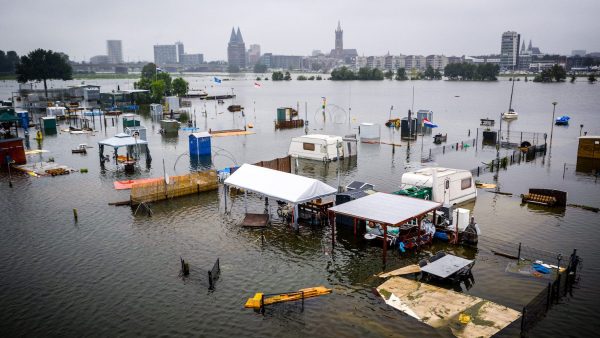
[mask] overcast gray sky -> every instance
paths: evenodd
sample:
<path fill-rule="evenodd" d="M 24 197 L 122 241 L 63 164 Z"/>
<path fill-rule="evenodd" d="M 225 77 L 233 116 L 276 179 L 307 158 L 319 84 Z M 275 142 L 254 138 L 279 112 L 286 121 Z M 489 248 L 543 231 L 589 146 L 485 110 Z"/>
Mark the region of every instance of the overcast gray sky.
<path fill-rule="evenodd" d="M 183 41 L 187 53 L 204 53 L 206 60 L 226 59 L 226 48 L 232 26 L 240 27 L 246 46 L 256 43 L 261 45 L 261 51 L 279 54 L 309 55 L 314 48 L 329 52 L 334 43 L 334 30 L 339 19 L 344 30 L 344 48 L 357 48 L 360 55 L 411 54 L 479 55 L 499 52 L 501 32 L 515 29 L 528 43 L 529 39 L 544 52 L 570 54 L 572 49 L 585 49 L 589 52 L 600 51 L 600 21 L 597 17 L 600 9 L 600 0 L 574 0 L 566 1 L 544 0 L 464 0 L 372 1 L 262 0 L 189 1 L 177 0 L 166 1 L 116 0 L 0 0 L 2 16 L 0 20 L 0 50 L 17 50 L 20 55 L 36 48 L 50 49 L 67 53 L 75 61 L 88 60 L 92 56 L 106 53 L 106 39 L 122 39 L 125 61 L 153 60 L 153 45 Z"/>

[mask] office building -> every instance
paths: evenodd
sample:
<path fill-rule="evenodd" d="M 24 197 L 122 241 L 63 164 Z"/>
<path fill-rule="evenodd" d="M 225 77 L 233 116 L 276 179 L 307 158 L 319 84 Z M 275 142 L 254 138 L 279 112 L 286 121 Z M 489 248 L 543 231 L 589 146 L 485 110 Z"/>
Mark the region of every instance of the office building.
<path fill-rule="evenodd" d="M 504 70 L 512 70 L 517 68 L 519 64 L 519 58 L 520 36 L 517 32 L 511 31 L 507 31 L 502 34 L 501 45 L 501 62 L 500 67 Z"/>
<path fill-rule="evenodd" d="M 171 65 L 177 63 L 177 46 L 174 44 L 170 45 L 154 45 L 154 63 L 158 66 Z"/>
<path fill-rule="evenodd" d="M 230 39 L 228 45 L 228 63 L 230 67 L 237 67 L 240 69 L 246 68 L 246 50 L 244 41 L 240 30 L 238 26 L 237 32 L 232 28 Z"/>
<path fill-rule="evenodd" d="M 197 54 L 183 54 L 179 56 L 179 62 L 180 64 L 189 66 L 198 65 L 199 65 L 205 62 L 204 61 L 203 54 L 199 53 Z"/>
<path fill-rule="evenodd" d="M 107 40 L 107 54 L 109 63 L 114 64 L 118 64 L 123 63 L 122 42 L 121 40 Z"/>

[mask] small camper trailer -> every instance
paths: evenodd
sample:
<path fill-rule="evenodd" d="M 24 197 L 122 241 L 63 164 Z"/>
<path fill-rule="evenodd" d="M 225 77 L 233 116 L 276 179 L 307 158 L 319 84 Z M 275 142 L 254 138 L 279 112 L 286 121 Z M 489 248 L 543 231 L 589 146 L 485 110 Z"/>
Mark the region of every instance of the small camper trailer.
<path fill-rule="evenodd" d="M 323 161 L 330 161 L 340 159 L 346 157 L 356 156 L 357 139 L 353 138 L 330 135 L 313 134 L 292 138 L 289 148 L 288 155 L 297 158 L 309 159 Z"/>
<path fill-rule="evenodd" d="M 436 202 L 450 205 L 459 204 L 476 198 L 477 194 L 476 187 L 471 172 L 467 170 L 465 170 L 437 167 L 430 167 L 404 173 L 401 178 L 402 190 L 396 193 L 404 195 L 403 191 L 412 192 L 416 190 L 430 190 L 431 193 L 423 198 L 428 199 Z"/>

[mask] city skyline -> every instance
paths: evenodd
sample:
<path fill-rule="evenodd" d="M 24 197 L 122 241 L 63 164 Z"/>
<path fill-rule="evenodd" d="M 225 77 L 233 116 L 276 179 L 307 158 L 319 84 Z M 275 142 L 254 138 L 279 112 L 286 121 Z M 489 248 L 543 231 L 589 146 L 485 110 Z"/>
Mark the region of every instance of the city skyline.
<path fill-rule="evenodd" d="M 570 54 L 571 50 L 584 49 L 590 52 L 600 51 L 600 41 L 594 36 L 600 26 L 592 15 L 600 8 L 600 4 L 591 0 L 578 3 L 576 12 L 567 17 L 562 14 L 571 7 L 561 2 L 532 1 L 525 4 L 518 1 L 508 1 L 501 4 L 466 1 L 460 6 L 441 1 L 428 1 L 417 4 L 398 4 L 394 2 L 382 2 L 379 6 L 387 10 L 365 13 L 358 2 L 333 2 L 308 6 L 304 3 L 264 0 L 261 5 L 236 1 L 227 5 L 215 3 L 208 6 L 186 1 L 174 1 L 171 6 L 176 10 L 167 15 L 151 6 L 142 9 L 137 2 L 124 3 L 107 0 L 107 6 L 119 4 L 120 10 L 111 14 L 111 25 L 103 25 L 101 31 L 72 30 L 73 25 L 83 25 L 96 20 L 107 20 L 102 15 L 83 10 L 87 5 L 83 3 L 66 3 L 60 7 L 61 0 L 51 4 L 39 1 L 35 6 L 39 10 L 31 11 L 31 4 L 16 2 L 6 5 L 5 18 L 0 24 L 0 29 L 12 32 L 0 42 L 0 50 L 15 50 L 20 56 L 38 47 L 64 52 L 76 61 L 89 60 L 91 56 L 105 54 L 105 41 L 112 39 L 123 40 L 123 61 L 153 60 L 153 45 L 182 40 L 191 49 L 204 54 L 205 60 L 227 60 L 227 40 L 232 26 L 242 27 L 246 44 L 260 44 L 262 51 L 286 55 L 309 55 L 314 48 L 329 52 L 334 45 L 332 32 L 341 20 L 344 31 L 344 44 L 358 50 L 359 55 L 410 54 L 479 55 L 500 53 L 498 36 L 506 31 L 516 31 L 528 39 L 532 39 L 547 53 Z M 20 25 L 15 19 L 23 17 L 36 23 L 33 33 L 11 29 Z M 68 25 L 51 22 L 52 13 L 58 14 L 58 7 L 61 14 L 73 19 Z M 155 25 L 158 19 L 173 21 L 168 25 Z M 306 20 L 296 20 L 290 26 L 290 17 Z M 532 14 L 546 23 L 532 19 Z"/>

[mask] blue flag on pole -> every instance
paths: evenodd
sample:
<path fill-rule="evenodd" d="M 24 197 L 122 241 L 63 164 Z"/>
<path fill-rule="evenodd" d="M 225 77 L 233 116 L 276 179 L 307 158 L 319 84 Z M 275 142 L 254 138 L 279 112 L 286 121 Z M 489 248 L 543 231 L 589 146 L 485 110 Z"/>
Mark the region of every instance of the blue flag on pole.
<path fill-rule="evenodd" d="M 222 80 L 215 76 L 213 79 L 215 83 L 219 84 L 223 81 Z"/>

